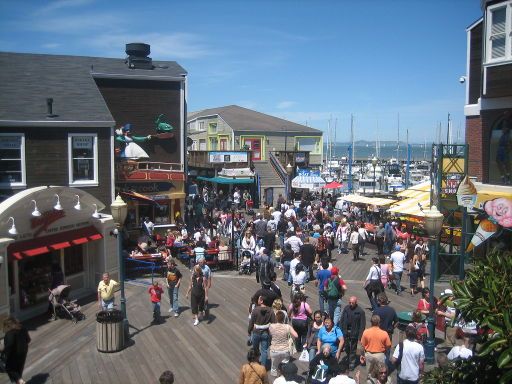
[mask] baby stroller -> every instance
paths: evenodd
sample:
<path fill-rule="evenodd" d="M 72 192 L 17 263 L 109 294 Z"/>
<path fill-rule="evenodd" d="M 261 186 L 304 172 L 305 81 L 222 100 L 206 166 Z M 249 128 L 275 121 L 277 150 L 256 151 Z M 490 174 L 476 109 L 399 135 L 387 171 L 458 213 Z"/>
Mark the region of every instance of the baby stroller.
<path fill-rule="evenodd" d="M 59 285 L 59 286 L 50 291 L 49 298 L 48 298 L 53 308 L 53 312 L 52 319 L 55 320 L 58 318 L 63 318 L 67 317 L 71 319 L 75 324 L 79 321 L 85 319 L 85 315 L 81 311 L 81 307 L 76 302 L 76 300 L 71 301 L 68 299 L 71 288 L 71 285 Z"/>
<path fill-rule="evenodd" d="M 239 274 L 251 275 L 254 271 L 253 252 L 250 250 L 246 249 L 241 251 L 241 259 L 239 269 Z"/>
<path fill-rule="evenodd" d="M 253 204 L 253 200 L 246 200 L 246 213 L 249 215 L 254 215 Z"/>

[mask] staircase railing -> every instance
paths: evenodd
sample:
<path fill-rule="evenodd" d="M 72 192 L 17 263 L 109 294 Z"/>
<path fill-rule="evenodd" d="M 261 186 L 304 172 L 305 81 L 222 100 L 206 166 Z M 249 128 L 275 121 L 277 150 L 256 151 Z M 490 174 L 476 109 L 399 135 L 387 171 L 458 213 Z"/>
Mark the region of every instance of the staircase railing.
<path fill-rule="evenodd" d="M 279 160 L 274 154 L 275 153 L 269 152 L 269 157 L 270 163 L 272 166 L 276 171 L 283 183 L 286 183 L 286 181 L 288 177 L 286 170 Z"/>

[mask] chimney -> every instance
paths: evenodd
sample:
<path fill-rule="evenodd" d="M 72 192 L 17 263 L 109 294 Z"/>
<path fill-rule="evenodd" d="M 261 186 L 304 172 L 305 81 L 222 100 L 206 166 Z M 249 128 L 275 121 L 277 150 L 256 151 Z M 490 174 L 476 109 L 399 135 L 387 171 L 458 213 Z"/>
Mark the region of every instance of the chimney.
<path fill-rule="evenodd" d="M 154 69 L 152 62 L 152 59 L 148 56 L 150 53 L 150 45 L 143 43 L 127 43 L 126 46 L 125 51 L 128 56 L 125 61 L 130 69 L 141 69 L 150 70 Z"/>
<path fill-rule="evenodd" d="M 53 98 L 48 98 L 46 99 L 47 107 L 47 117 L 52 118 L 58 116 L 54 114 L 53 113 Z"/>

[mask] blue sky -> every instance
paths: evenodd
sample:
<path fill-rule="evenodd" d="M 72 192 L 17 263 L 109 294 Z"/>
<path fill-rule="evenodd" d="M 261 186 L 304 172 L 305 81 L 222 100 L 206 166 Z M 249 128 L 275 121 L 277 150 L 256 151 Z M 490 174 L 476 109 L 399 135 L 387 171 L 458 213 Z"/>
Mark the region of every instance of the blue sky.
<path fill-rule="evenodd" d="M 440 122 L 445 133 L 448 113 L 452 116 L 454 136 L 458 130 L 463 136 L 465 88 L 458 79 L 466 72 L 466 27 L 481 17 L 480 0 L 353 0 L 323 1 L 287 0 L 133 1 L 65 0 L 53 1 L 1 0 L 0 5 L 0 51 L 116 57 L 124 58 L 124 43 L 141 41 L 151 44 L 151 56 L 156 60 L 175 60 L 189 72 L 189 111 L 235 104 L 324 130 L 330 121 L 337 126 L 337 141 L 349 139 L 350 115 L 354 115 L 356 139 L 396 140 L 399 113 L 402 141 L 408 129 L 411 143 L 434 139 Z"/>

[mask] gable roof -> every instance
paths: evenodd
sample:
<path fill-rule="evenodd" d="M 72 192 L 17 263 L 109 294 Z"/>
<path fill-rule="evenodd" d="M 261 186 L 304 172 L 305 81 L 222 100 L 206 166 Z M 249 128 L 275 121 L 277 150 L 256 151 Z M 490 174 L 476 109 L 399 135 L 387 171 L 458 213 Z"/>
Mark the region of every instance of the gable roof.
<path fill-rule="evenodd" d="M 236 132 L 281 132 L 285 130 L 288 132 L 323 134 L 320 130 L 262 113 L 235 105 L 221 107 L 209 109 L 188 113 L 188 121 L 203 117 L 214 115 L 218 115 Z"/>
<path fill-rule="evenodd" d="M 15 125 L 30 126 L 113 126 L 115 122 L 96 84 L 94 77 L 141 77 L 152 78 L 156 80 L 184 76 L 187 72 L 175 62 L 153 62 L 157 68 L 150 70 L 129 69 L 122 59 L 60 55 L 33 54 L 0 52 L 0 83 L 2 87 L 0 94 L 0 126 L 11 126 Z M 47 118 L 47 98 L 53 98 L 53 113 L 58 116 Z M 159 65 L 167 68 L 158 68 Z"/>

